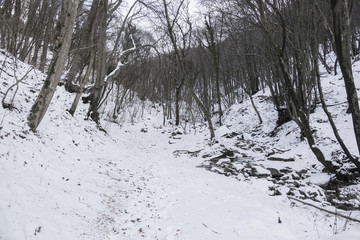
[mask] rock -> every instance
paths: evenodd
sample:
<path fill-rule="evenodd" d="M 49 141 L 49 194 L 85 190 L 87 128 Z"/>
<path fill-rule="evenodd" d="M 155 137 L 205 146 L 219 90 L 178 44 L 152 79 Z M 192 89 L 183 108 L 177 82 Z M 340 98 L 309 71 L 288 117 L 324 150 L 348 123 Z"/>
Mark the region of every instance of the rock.
<path fill-rule="evenodd" d="M 216 157 L 211 158 L 209 161 L 211 161 L 215 163 L 219 160 L 223 158 L 233 157 L 235 156 L 234 151 L 228 150 L 229 149 L 224 149 L 222 152 L 222 154 Z M 204 156 L 203 157 L 204 159 Z"/>
<path fill-rule="evenodd" d="M 277 169 L 273 168 L 267 168 L 267 170 L 269 170 L 271 174 L 272 177 L 275 178 L 279 178 L 283 176 L 284 176 L 284 174 L 279 172 Z"/>
<path fill-rule="evenodd" d="M 242 159 L 238 156 L 233 156 L 235 157 L 229 157 L 229 160 L 233 163 L 240 162 L 241 160 Z"/>
<path fill-rule="evenodd" d="M 230 132 L 232 133 L 227 133 L 221 136 L 222 137 L 229 138 L 227 139 L 234 138 L 236 136 L 240 135 L 241 134 L 234 132 Z"/>
<path fill-rule="evenodd" d="M 291 175 L 292 179 L 295 180 L 300 180 L 300 176 L 298 174 L 294 173 L 292 174 Z"/>
<path fill-rule="evenodd" d="M 325 187 L 329 184 L 330 180 L 330 175 L 326 173 L 319 173 L 317 174 L 312 176 L 305 180 L 309 184 L 313 184 L 324 188 Z"/>
<path fill-rule="evenodd" d="M 271 161 L 275 161 L 288 162 L 292 162 L 296 160 L 293 158 L 288 158 L 274 157 L 268 157 L 267 159 Z"/>
<path fill-rule="evenodd" d="M 295 195 L 292 189 L 288 189 L 290 190 L 286 193 L 286 195 L 291 196 L 295 196 Z"/>
<path fill-rule="evenodd" d="M 253 174 L 258 177 L 265 178 L 271 175 L 271 172 L 267 169 L 264 168 L 260 166 L 254 166 L 252 167 L 253 171 Z"/>
<path fill-rule="evenodd" d="M 225 171 L 221 168 L 217 167 L 213 167 L 212 166 L 211 171 L 216 172 L 220 174 L 225 174 Z"/>
<path fill-rule="evenodd" d="M 262 153 L 265 151 L 260 147 L 256 147 L 252 149 L 253 151 Z"/>
<path fill-rule="evenodd" d="M 272 186 L 270 188 L 269 186 L 269 191 L 273 192 L 272 193 L 268 195 L 272 196 L 276 196 L 283 195 L 281 193 L 276 187 Z"/>
<path fill-rule="evenodd" d="M 183 133 L 179 131 L 175 131 L 171 133 L 172 136 L 181 135 L 183 135 Z"/>
<path fill-rule="evenodd" d="M 233 157 L 234 155 L 234 151 L 226 149 L 223 151 L 223 156 L 226 157 Z"/>
<path fill-rule="evenodd" d="M 307 169 L 303 169 L 299 171 L 296 171 L 296 172 L 301 178 L 302 175 L 307 173 L 309 171 Z"/>
<path fill-rule="evenodd" d="M 289 180 L 289 176 L 283 176 L 282 175 L 281 180 L 285 180 L 283 181 Z"/>
<path fill-rule="evenodd" d="M 283 168 L 285 169 L 280 169 L 280 172 L 285 174 L 293 172 L 292 171 L 292 169 L 290 168 Z"/>
<path fill-rule="evenodd" d="M 285 183 L 286 179 L 285 181 L 283 180 L 277 180 L 277 182 L 278 184 L 283 186 L 286 185 L 286 181 Z"/>
<path fill-rule="evenodd" d="M 249 156 L 245 153 L 241 153 L 242 157 L 246 157 L 245 158 Z"/>
<path fill-rule="evenodd" d="M 299 193 L 303 196 L 299 198 L 305 199 L 309 198 L 309 197 L 306 192 L 302 191 L 304 190 L 299 190 Z"/>
<path fill-rule="evenodd" d="M 265 156 L 267 157 L 271 157 L 270 156 L 275 154 L 276 152 L 273 150 L 269 151 L 271 152 L 267 152 Z"/>
<path fill-rule="evenodd" d="M 231 160 L 227 158 L 222 158 L 224 159 L 220 159 L 215 163 L 218 165 L 225 163 L 230 163 L 231 161 Z"/>
<path fill-rule="evenodd" d="M 294 181 L 293 184 L 295 187 L 299 188 L 301 186 L 299 182 L 298 181 Z"/>
<path fill-rule="evenodd" d="M 291 188 L 296 189 L 294 188 L 299 188 L 301 186 L 299 182 L 297 181 L 290 181 L 288 182 L 287 182 L 290 187 L 291 185 Z"/>
<path fill-rule="evenodd" d="M 19 134 L 19 137 L 23 139 L 27 138 L 26 137 L 25 135 Z"/>

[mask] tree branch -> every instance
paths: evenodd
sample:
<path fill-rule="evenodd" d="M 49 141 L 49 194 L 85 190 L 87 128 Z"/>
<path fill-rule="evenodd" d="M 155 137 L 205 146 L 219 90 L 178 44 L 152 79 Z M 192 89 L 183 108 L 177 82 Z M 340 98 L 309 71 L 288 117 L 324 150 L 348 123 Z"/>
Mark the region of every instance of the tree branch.
<path fill-rule="evenodd" d="M 350 217 L 337 212 L 331 211 L 317 206 L 310 203 L 305 202 L 298 199 L 291 197 L 287 197 L 291 200 L 299 202 L 305 205 L 307 205 L 315 208 L 321 211 L 323 211 L 330 214 L 337 216 L 339 216 L 346 219 L 351 221 L 360 223 L 360 220 L 353 218 Z"/>

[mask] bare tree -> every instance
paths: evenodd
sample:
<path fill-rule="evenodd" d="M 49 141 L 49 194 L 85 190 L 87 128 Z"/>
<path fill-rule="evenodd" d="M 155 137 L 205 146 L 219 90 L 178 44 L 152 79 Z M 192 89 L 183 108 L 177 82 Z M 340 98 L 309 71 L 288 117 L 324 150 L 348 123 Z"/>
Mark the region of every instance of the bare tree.
<path fill-rule="evenodd" d="M 330 112 L 326 104 L 325 98 L 323 93 L 319 68 L 319 47 L 318 34 L 314 35 L 314 40 L 311 47 L 312 53 L 312 57 L 314 68 L 314 73 L 317 83 L 319 95 L 322 107 L 324 111 L 327 116 L 332 129 L 335 136 L 339 144 L 350 161 L 355 164 L 359 171 L 360 169 L 360 163 L 357 159 L 353 157 L 346 145 L 342 139 L 339 133 L 336 125 L 331 113 Z M 317 26 L 319 25 L 314 15 L 313 16 L 312 20 L 313 22 L 315 27 L 315 31 L 319 31 Z"/>
<path fill-rule="evenodd" d="M 165 22 L 166 20 L 167 33 L 170 39 L 174 52 L 182 74 L 184 78 L 184 81 L 187 85 L 191 95 L 204 115 L 205 119 L 207 120 L 210 133 L 210 138 L 212 139 L 215 137 L 214 128 L 212 123 L 211 116 L 209 109 L 207 109 L 203 103 L 196 94 L 194 90 L 193 85 L 191 82 L 191 77 L 187 72 L 186 66 L 186 62 L 183 54 L 181 54 L 175 33 L 174 27 L 177 26 L 180 28 L 180 32 L 182 32 L 182 39 L 184 42 L 184 37 L 186 37 L 187 32 L 184 32 L 180 22 L 178 18 L 185 4 L 185 0 L 180 0 L 177 6 L 175 6 L 173 14 L 172 19 L 170 18 L 169 3 L 164 0 L 161 2 L 163 3 Z M 185 23 L 188 27 L 188 31 L 192 30 L 191 22 L 188 19 Z M 174 2 L 171 3 L 174 4 Z"/>
<path fill-rule="evenodd" d="M 20 78 L 17 75 L 17 59 L 13 56 L 12 55 L 13 62 L 12 66 L 13 68 L 13 72 L 15 80 L 15 83 L 10 86 L 6 91 L 4 95 L 2 100 L 2 104 L 3 108 L 7 108 L 11 110 L 16 108 L 14 105 L 14 100 L 17 93 L 19 89 L 19 85 L 20 83 L 24 83 L 24 81 L 27 77 L 30 72 L 34 69 L 33 67 L 29 67 L 25 74 Z M 10 101 L 6 102 L 7 97 L 11 90 L 12 92 L 12 96 L 10 97 Z M 15 87 L 15 90 L 12 89 Z"/>
<path fill-rule="evenodd" d="M 297 25 L 300 22 L 292 19 L 293 22 L 286 21 L 286 10 L 294 9 L 297 12 L 299 7 L 307 8 L 309 1 L 299 2 L 295 2 L 301 5 L 290 5 L 291 3 L 287 1 L 263 0 L 256 0 L 256 2 L 246 0 L 247 11 L 251 11 L 252 16 L 255 16 L 257 23 L 256 25 L 262 30 L 265 37 L 270 44 L 277 57 L 278 64 L 282 74 L 287 108 L 292 118 L 299 127 L 303 135 L 307 140 L 309 146 L 319 162 L 324 165 L 325 169 L 330 172 L 336 172 L 331 162 L 326 160 L 324 155 L 316 143 L 310 124 L 309 117 L 311 110 L 313 83 L 309 74 L 312 71 L 308 70 L 309 45 L 304 38 L 299 39 L 303 26 Z M 297 37 L 292 39 L 290 33 Z M 281 36 L 280 40 L 275 34 Z M 299 52 L 304 49 L 306 52 Z M 295 15 L 299 17 L 302 15 Z"/>
<path fill-rule="evenodd" d="M 216 100 L 217 100 L 219 117 L 219 121 L 220 127 L 222 124 L 222 114 L 223 116 L 222 106 L 220 86 L 220 42 L 222 41 L 223 27 L 223 19 L 221 19 L 217 22 L 213 21 L 210 14 L 205 21 L 206 32 L 204 34 L 206 38 L 207 45 L 206 47 L 209 51 L 211 55 L 211 60 L 212 68 L 214 72 L 215 78 Z"/>
<path fill-rule="evenodd" d="M 351 43 L 350 24 L 351 20 L 352 8 L 356 1 L 346 0 L 331 0 L 331 7 L 333 19 L 333 37 L 336 51 L 335 52 L 338 57 L 339 63 L 344 79 L 348 102 L 349 106 L 349 110 L 352 116 L 354 131 L 359 153 L 360 153 L 360 111 L 358 97 L 353 75 L 352 69 L 351 56 Z"/>
<path fill-rule="evenodd" d="M 98 124 L 100 119 L 98 109 L 101 99 L 101 95 L 105 84 L 106 68 L 106 58 L 107 60 L 106 51 L 106 35 L 108 12 L 108 0 L 99 0 L 99 4 L 98 9 L 99 7 L 98 21 L 97 23 L 99 27 L 98 30 L 97 43 L 96 50 L 97 54 L 95 60 L 95 66 L 96 76 L 95 83 L 92 90 L 90 97 L 90 104 L 88 112 L 88 116 Z"/>
<path fill-rule="evenodd" d="M 65 78 L 65 89 L 70 92 L 78 92 L 80 88 L 76 85 L 73 85 L 76 79 L 76 75 L 80 73 L 83 68 L 89 63 L 89 59 L 90 53 L 94 48 L 94 32 L 97 31 L 98 26 L 98 22 L 99 12 L 101 8 L 99 6 L 99 1 L 95 0 L 97 1 L 92 1 L 92 4 L 89 10 L 87 11 L 86 18 L 77 33 L 79 41 L 74 42 L 72 48 L 74 52 L 72 60 L 70 69 L 67 74 Z M 88 67 L 93 68 L 89 64 Z"/>
<path fill-rule="evenodd" d="M 28 124 L 31 130 L 35 131 L 42 120 L 46 112 L 54 94 L 59 81 L 66 62 L 67 57 L 70 47 L 74 24 L 75 22 L 79 0 L 62 0 L 61 12 L 57 27 L 57 36 L 54 48 L 54 56 L 50 65 L 48 75 L 38 96 L 34 104 L 31 109 L 30 113 L 28 117 Z"/>

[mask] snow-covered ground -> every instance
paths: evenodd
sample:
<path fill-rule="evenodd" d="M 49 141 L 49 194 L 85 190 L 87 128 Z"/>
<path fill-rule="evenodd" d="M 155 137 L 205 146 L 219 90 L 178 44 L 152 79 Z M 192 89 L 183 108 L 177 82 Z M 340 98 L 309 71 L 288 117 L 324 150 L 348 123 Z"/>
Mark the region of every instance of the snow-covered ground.
<path fill-rule="evenodd" d="M 281 163 L 280 169 L 286 164 L 293 169 L 301 170 L 305 168 L 313 172 L 309 181 L 315 183 L 328 175 L 321 173 L 315 159 L 304 143 L 299 141 L 295 125 L 290 122 L 281 129 L 275 139 L 265 135 L 274 129 L 276 115 L 266 97 L 269 93 L 259 93 L 255 99 L 264 120 L 264 125 L 259 125 L 249 103 L 233 106 L 227 113 L 224 127 L 217 129 L 217 144 L 209 145 L 207 141 L 208 133 L 205 127 L 198 126 L 185 134 L 173 136 L 174 128 L 170 126 L 162 126 L 162 113 L 150 106 L 134 125 L 124 123 L 122 127 L 113 123 L 102 122 L 107 134 L 98 130 L 93 122 L 85 120 L 87 106 L 81 103 L 73 118 L 67 111 L 74 97 L 59 87 L 47 114 L 36 133 L 30 132 L 26 122 L 26 117 L 45 76 L 34 69 L 21 84 L 14 102 L 14 110 L 0 108 L 0 240 L 48 239 L 182 239 L 186 240 L 209 239 L 229 240 L 240 239 L 288 240 L 293 239 L 360 239 L 360 224 L 355 223 L 291 200 L 284 194 L 273 196 L 271 189 L 276 185 L 267 178 L 250 177 L 244 174 L 228 177 L 204 169 L 204 164 L 224 148 L 235 150 L 242 149 L 241 154 L 246 154 L 259 164 L 254 165 L 258 172 L 266 174 L 269 168 Z M 0 99 L 14 81 L 11 58 L 0 53 L 0 61 L 3 68 L 0 77 Z M 313 116 L 317 128 L 327 157 L 331 157 L 331 149 L 336 148 L 328 138 L 332 139 L 331 132 L 316 119 L 326 119 L 320 109 Z M 287 150 L 279 155 L 294 158 L 295 162 L 279 163 L 266 161 L 265 154 L 276 148 Z M 349 118 L 341 106 L 335 113 L 343 114 L 346 122 L 339 127 L 351 148 L 355 152 L 350 133 Z M 242 135 L 245 145 L 241 148 L 242 141 L 220 136 L 234 131 Z M 30 67 L 18 61 L 17 78 L 21 78 Z M 256 151 L 252 148 L 245 149 L 252 141 L 260 144 L 262 150 Z M 327 81 L 342 86 L 339 77 L 333 77 Z M 336 97 L 345 95 L 332 94 L 328 101 L 344 101 Z M 328 84 L 324 91 L 340 91 L 341 87 L 332 89 Z M 360 219 L 360 212 L 352 211 L 351 217 Z M 335 208 L 324 203 L 322 207 L 334 212 Z M 316 184 L 309 184 L 306 188 L 317 188 Z M 186 153 L 200 151 L 198 156 Z M 338 210 L 346 215 L 351 213 Z M 239 170 L 244 167 L 239 163 Z M 221 162 L 228 161 L 224 157 Z"/>

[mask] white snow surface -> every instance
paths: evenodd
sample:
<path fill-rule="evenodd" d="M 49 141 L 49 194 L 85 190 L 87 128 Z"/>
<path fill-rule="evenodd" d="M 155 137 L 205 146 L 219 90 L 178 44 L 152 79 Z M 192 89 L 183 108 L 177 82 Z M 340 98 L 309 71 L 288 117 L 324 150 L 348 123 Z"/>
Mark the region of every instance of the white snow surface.
<path fill-rule="evenodd" d="M 319 173 L 315 175 L 308 178 L 308 181 L 313 184 L 321 186 L 321 185 L 325 185 L 330 182 L 330 178 L 329 174 L 325 173 Z"/>
<path fill-rule="evenodd" d="M 27 115 L 45 76 L 34 69 L 21 85 L 15 99 L 13 112 L 0 107 L 0 240 L 42 239 L 46 240 L 107 239 L 180 239 L 189 240 L 208 239 L 227 240 L 250 239 L 276 240 L 315 239 L 360 239 L 360 225 L 356 224 L 304 205 L 290 201 L 285 195 L 269 196 L 268 191 L 272 183 L 262 178 L 237 179 L 213 173 L 197 167 L 204 161 L 201 157 L 191 157 L 186 154 L 173 155 L 176 150 L 197 150 L 212 151 L 207 143 L 208 133 L 206 128 L 193 129 L 177 138 L 169 138 L 174 128 L 162 125 L 162 114 L 149 106 L 136 123 L 120 126 L 114 123 L 101 122 L 108 134 L 98 130 L 92 121 L 84 120 L 87 106 L 81 103 L 74 117 L 66 111 L 75 96 L 65 92 L 62 86 L 58 88 L 47 114 L 36 133 L 30 132 L 26 122 Z M 0 74 L 0 98 L 13 82 L 9 59 L 0 54 L 1 65 L 6 60 L 5 71 Z M 251 117 L 237 117 L 236 121 L 228 118 L 227 123 L 244 129 L 256 124 L 256 114 Z M 270 124 L 275 112 L 269 111 L 267 116 L 263 110 L 263 118 L 268 118 L 269 124 L 263 124 L 264 131 L 271 131 L 274 126 Z M 22 76 L 29 66 L 18 62 L 17 75 Z M 291 133 L 283 143 L 295 142 L 295 135 Z M 304 146 L 299 148 L 310 160 L 315 162 Z M 216 133 L 230 133 L 228 129 L 224 127 Z M 353 212 L 351 216 L 360 219 L 360 212 Z M 244 132 L 244 139 L 252 139 L 251 135 Z M 234 114 L 240 105 L 232 106 Z M 296 155 L 296 149 L 291 149 L 290 155 Z M 142 132 L 141 128 L 147 128 L 148 132 Z"/>

